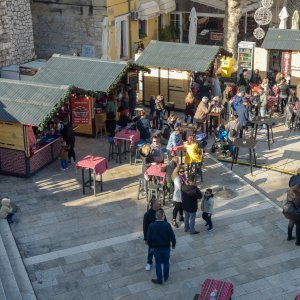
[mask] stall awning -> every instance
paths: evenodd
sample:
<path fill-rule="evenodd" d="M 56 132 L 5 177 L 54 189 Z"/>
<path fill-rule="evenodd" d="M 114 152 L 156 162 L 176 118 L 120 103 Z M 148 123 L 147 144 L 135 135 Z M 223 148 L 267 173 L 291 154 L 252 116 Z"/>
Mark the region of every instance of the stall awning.
<path fill-rule="evenodd" d="M 70 88 L 67 86 L 60 86 L 35 83 L 27 81 L 23 81 L 0 79 L 0 121 L 12 123 L 17 123 L 38 126 L 42 123 L 58 103 L 59 104 L 68 95 Z"/>
<path fill-rule="evenodd" d="M 225 5 L 226 1 L 222 0 L 208 0 L 210 1 L 204 0 L 192 0 L 195 2 L 201 4 L 218 9 L 225 11 Z M 243 0 L 241 6 L 242 4 L 242 12 L 244 13 L 253 11 L 257 9 L 260 5 L 259 1 L 255 0 Z"/>
<path fill-rule="evenodd" d="M 160 11 L 160 9 L 158 3 L 155 1 L 148 1 L 150 2 L 142 3 L 140 4 L 138 8 L 138 18 L 141 20 L 146 20 L 157 17 L 159 15 Z"/>
<path fill-rule="evenodd" d="M 274 29 L 269 29 L 266 35 L 261 47 L 266 49 L 283 50 L 293 50 L 300 51 L 300 30 L 282 29 L 276 29 L 272 28 Z"/>
<path fill-rule="evenodd" d="M 176 4 L 175 0 L 161 0 L 159 1 L 159 5 L 160 13 L 163 14 L 167 14 L 172 12 L 176 10 Z"/>
<path fill-rule="evenodd" d="M 138 59 L 136 64 L 141 64 L 148 67 L 158 67 L 166 69 L 173 69 L 185 71 L 193 71 L 204 72 L 208 70 L 216 57 L 220 54 L 225 55 L 231 56 L 231 53 L 228 52 L 217 46 L 199 45 L 193 45 L 180 43 L 176 43 L 155 41 L 151 41 Z"/>
<path fill-rule="evenodd" d="M 81 89 L 99 92 L 108 92 L 113 84 L 114 85 L 128 68 L 128 63 L 122 62 L 105 61 L 100 59 L 54 54 L 35 76 L 33 78 L 33 82 L 43 82 L 53 84 L 59 84 L 72 85 Z"/>

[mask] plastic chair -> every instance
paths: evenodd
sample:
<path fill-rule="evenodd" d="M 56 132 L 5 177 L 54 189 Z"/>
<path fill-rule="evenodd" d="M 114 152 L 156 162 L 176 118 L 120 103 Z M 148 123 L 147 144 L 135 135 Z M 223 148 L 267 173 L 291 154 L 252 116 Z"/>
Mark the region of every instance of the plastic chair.
<path fill-rule="evenodd" d="M 188 175 L 194 174 L 197 178 L 198 175 L 200 175 L 201 182 L 203 182 L 203 178 L 202 165 L 203 163 L 202 162 L 196 163 L 197 162 L 192 162 L 192 163 L 188 165 Z"/>
<path fill-rule="evenodd" d="M 114 154 L 116 154 L 116 159 L 118 156 L 117 147 L 114 141 L 114 137 L 108 137 L 109 146 L 109 150 L 108 161 L 111 161 L 109 160 L 114 158 Z"/>
<path fill-rule="evenodd" d="M 138 177 L 139 183 L 137 196 L 137 200 L 140 200 L 140 195 L 144 193 L 146 197 L 147 195 L 147 187 L 148 183 L 146 179 L 142 177 L 140 177 L 139 179 Z"/>

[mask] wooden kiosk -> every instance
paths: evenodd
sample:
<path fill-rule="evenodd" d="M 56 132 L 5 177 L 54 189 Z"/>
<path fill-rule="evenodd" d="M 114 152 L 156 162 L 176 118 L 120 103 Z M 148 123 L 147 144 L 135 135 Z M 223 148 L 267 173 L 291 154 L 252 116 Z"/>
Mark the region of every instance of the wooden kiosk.
<path fill-rule="evenodd" d="M 214 64 L 217 64 L 218 60 L 225 56 L 232 56 L 232 54 L 217 46 L 199 45 L 194 45 L 178 43 L 154 41 L 151 41 L 150 43 L 142 53 L 135 63 L 146 66 L 152 71 L 148 74 L 143 74 L 143 98 L 144 104 L 148 105 L 151 95 L 156 95 L 160 94 L 164 96 L 165 100 L 174 102 L 176 109 L 183 110 L 185 106 L 184 100 L 189 91 L 191 78 L 191 73 L 196 71 L 202 73 L 208 72 L 212 73 L 214 68 Z"/>
<path fill-rule="evenodd" d="M 72 122 L 76 129 L 75 134 L 95 137 L 106 119 L 107 107 L 113 105 L 107 105 L 109 101 L 115 102 L 113 106 L 117 109 L 116 97 L 119 87 L 130 83 L 130 79 L 135 73 L 135 77 L 138 78 L 138 66 L 125 62 L 104 61 L 99 59 L 54 54 L 33 79 L 34 82 L 41 82 L 53 84 L 63 84 L 73 86 L 71 103 L 72 115 Z"/>
<path fill-rule="evenodd" d="M 50 163 L 57 158 L 61 147 L 62 137 L 58 134 L 49 134 L 39 138 L 34 134 L 39 130 L 41 132 L 45 126 L 59 110 L 66 100 L 70 95 L 70 88 L 67 86 L 57 86 L 10 80 L 0 79 L 0 173 L 17 176 L 25 177 L 29 177 Z"/>

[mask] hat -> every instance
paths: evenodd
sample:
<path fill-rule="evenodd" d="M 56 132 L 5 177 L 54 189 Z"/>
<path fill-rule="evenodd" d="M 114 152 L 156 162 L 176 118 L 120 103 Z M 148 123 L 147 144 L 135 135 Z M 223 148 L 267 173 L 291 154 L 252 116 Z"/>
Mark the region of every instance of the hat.
<path fill-rule="evenodd" d="M 203 97 L 202 98 L 203 103 L 204 102 L 208 102 L 209 100 L 209 98 L 205 96 Z"/>
<path fill-rule="evenodd" d="M 293 175 L 290 179 L 289 183 L 289 187 L 292 187 L 300 184 L 300 175 Z"/>

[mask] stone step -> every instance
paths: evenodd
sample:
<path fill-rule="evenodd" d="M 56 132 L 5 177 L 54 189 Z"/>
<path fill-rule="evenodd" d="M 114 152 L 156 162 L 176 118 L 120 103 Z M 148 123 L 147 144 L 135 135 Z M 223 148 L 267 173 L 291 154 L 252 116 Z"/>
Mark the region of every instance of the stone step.
<path fill-rule="evenodd" d="M 36 297 L 23 262 L 13 236 L 11 232 L 10 228 L 7 222 L 0 222 L 0 232 L 2 239 L 3 244 L 5 248 L 10 265 L 22 300 L 36 300 Z M 7 299 L 13 299 L 10 297 L 6 294 Z"/>
<path fill-rule="evenodd" d="M 0 281 L 0 299 L 7 300 L 7 298 L 6 298 L 3 286 L 1 280 Z"/>
<path fill-rule="evenodd" d="M 6 298 L 6 299 L 15 300 L 22 300 L 22 297 L 20 292 L 15 278 L 13 272 L 7 253 L 1 236 L 0 237 L 0 270 L 1 268 L 0 276 L 0 280 L 2 284 Z M 0 225 L 1 227 L 3 223 L 1 219 L 1 223 Z"/>

